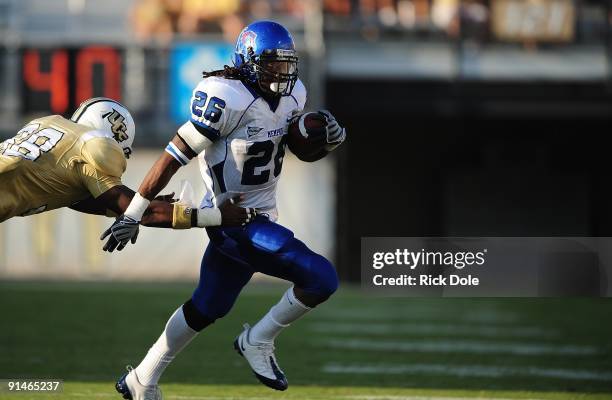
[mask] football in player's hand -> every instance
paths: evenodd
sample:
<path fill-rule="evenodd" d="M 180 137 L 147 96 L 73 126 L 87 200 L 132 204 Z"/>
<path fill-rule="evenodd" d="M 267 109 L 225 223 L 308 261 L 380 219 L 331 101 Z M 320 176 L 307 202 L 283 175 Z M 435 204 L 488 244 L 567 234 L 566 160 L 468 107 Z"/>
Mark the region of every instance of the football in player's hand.
<path fill-rule="evenodd" d="M 319 113 L 315 112 L 310 112 L 302 115 L 294 120 L 288 127 L 287 144 L 289 148 L 300 160 L 307 161 L 312 161 L 312 157 L 320 153 L 326 143 L 326 132 L 325 128 L 327 123 L 325 117 Z"/>

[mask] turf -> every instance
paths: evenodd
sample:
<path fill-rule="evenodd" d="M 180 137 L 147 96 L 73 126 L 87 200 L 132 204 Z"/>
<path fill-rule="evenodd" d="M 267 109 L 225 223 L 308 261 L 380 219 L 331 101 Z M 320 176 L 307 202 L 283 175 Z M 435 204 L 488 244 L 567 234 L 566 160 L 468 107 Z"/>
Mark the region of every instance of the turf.
<path fill-rule="evenodd" d="M 280 400 L 284 399 L 315 400 L 452 400 L 481 399 L 497 399 L 508 400 L 512 399 L 547 400 L 577 399 L 584 400 L 610 400 L 610 394 L 591 394 L 548 392 L 492 391 L 440 390 L 393 388 L 340 387 L 318 386 L 296 386 L 285 392 L 272 392 L 260 386 L 250 385 L 200 385 L 171 383 L 163 386 L 164 399 L 189 400 Z M 109 384 L 76 382 L 67 384 L 61 394 L 24 394 L 4 395 L 0 394 L 0 398 L 8 400 L 94 399 L 122 399 L 109 389 Z"/>
<path fill-rule="evenodd" d="M 344 289 L 323 306 L 285 331 L 277 343 L 277 356 L 289 379 L 291 389 L 279 394 L 256 384 L 244 360 L 235 354 L 231 345 L 243 322 L 255 322 L 279 297 L 286 286 L 254 286 L 245 291 L 230 314 L 202 333 L 166 372 L 161 383 L 167 398 L 186 399 L 274 398 L 301 399 L 436 399 L 440 397 L 463 398 L 597 399 L 612 398 L 612 302 L 608 299 L 410 299 L 366 297 L 357 290 Z M 113 382 L 128 364 L 136 365 L 159 334 L 168 317 L 191 293 L 191 285 L 32 283 L 0 283 L 0 378 L 58 378 L 67 381 L 62 395 L 0 395 L 1 399 L 84 398 L 120 398 L 113 392 Z"/>

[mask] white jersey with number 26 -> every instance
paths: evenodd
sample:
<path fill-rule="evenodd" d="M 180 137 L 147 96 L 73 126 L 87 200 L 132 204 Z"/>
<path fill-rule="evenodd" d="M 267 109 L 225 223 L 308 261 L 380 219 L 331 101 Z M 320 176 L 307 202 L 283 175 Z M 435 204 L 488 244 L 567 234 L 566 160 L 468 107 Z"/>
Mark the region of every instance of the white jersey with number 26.
<path fill-rule="evenodd" d="M 219 77 L 209 77 L 202 80 L 195 89 L 191 101 L 191 119 L 179 129 L 178 134 L 199 156 L 200 167 L 207 191 L 200 207 L 211 207 L 219 205 L 228 198 L 241 194 L 245 196 L 240 206 L 256 208 L 258 212 L 268 214 L 271 220 L 277 220 L 276 197 L 276 185 L 281 173 L 286 144 L 287 124 L 292 115 L 303 110 L 306 99 L 306 89 L 299 79 L 290 96 L 282 96 L 276 103 L 270 103 L 241 81 Z"/>

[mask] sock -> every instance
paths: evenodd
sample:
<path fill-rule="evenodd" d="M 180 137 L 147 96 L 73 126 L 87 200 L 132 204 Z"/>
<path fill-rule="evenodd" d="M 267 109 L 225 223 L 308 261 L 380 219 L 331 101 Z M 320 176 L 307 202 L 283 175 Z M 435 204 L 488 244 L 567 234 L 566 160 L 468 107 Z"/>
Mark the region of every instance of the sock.
<path fill-rule="evenodd" d="M 273 306 L 263 318 L 252 327 L 248 338 L 250 343 L 271 343 L 282 330 L 311 310 L 311 308 L 304 305 L 296 298 L 292 286 L 285 293 L 277 304 Z"/>
<path fill-rule="evenodd" d="M 174 358 L 198 333 L 188 326 L 181 307 L 179 307 L 172 315 L 168 321 L 162 334 L 150 349 L 142 361 L 135 370 L 137 376 L 140 383 L 146 386 L 157 384 L 160 377 L 166 368 Z"/>

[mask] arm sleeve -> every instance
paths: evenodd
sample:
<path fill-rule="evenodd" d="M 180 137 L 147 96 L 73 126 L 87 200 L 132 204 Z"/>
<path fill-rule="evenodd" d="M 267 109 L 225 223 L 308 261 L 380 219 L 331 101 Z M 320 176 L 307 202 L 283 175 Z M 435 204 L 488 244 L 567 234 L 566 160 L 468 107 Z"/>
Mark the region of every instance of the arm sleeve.
<path fill-rule="evenodd" d="M 177 133 L 180 138 L 189 146 L 194 153 L 199 154 L 201 153 L 214 142 L 206 136 L 201 133 L 191 121 L 187 121 L 178 129 Z"/>
<path fill-rule="evenodd" d="M 227 133 L 231 111 L 227 104 L 232 94 L 232 90 L 226 84 L 215 79 L 208 78 L 201 81 L 194 90 L 191 98 L 190 109 L 190 120 L 181 126 L 178 131 L 179 135 L 195 153 L 199 154 L 207 147 L 215 141 Z"/>
<path fill-rule="evenodd" d="M 95 199 L 114 186 L 121 185 L 121 177 L 126 168 L 126 160 L 121 148 L 113 139 L 105 137 L 97 137 L 85 142 L 81 151 L 83 162 L 76 165 L 75 168 L 80 178 Z"/>

